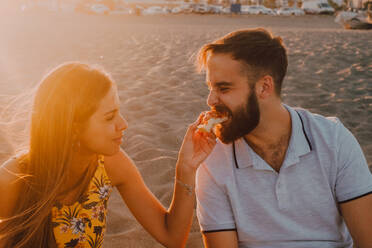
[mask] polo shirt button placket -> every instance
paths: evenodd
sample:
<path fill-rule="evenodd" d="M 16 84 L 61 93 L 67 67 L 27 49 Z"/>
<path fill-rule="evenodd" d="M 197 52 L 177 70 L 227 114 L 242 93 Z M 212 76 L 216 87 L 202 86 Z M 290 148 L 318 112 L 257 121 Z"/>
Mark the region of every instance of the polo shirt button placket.
<path fill-rule="evenodd" d="M 285 199 L 286 201 L 285 193 L 283 191 L 283 186 L 280 180 L 278 178 L 278 181 L 276 187 L 276 194 L 278 202 L 279 209 L 284 209 L 285 207 Z"/>

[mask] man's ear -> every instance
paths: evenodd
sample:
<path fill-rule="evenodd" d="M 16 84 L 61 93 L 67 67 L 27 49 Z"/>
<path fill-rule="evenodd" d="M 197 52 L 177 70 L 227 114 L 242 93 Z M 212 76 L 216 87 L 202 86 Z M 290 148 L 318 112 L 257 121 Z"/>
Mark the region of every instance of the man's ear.
<path fill-rule="evenodd" d="M 275 94 L 275 86 L 273 78 L 269 75 L 264 75 L 256 84 L 256 93 L 257 97 L 262 99 L 266 99 L 274 94 Z"/>

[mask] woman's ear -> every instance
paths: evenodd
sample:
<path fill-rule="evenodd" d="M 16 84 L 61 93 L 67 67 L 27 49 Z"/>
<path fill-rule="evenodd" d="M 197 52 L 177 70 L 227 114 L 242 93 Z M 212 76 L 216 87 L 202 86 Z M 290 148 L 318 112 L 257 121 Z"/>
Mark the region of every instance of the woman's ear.
<path fill-rule="evenodd" d="M 72 128 L 72 146 L 74 150 L 79 151 L 80 149 L 81 144 L 80 143 L 80 132 L 81 134 L 80 130 L 81 128 L 79 124 L 75 123 L 73 123 Z"/>
<path fill-rule="evenodd" d="M 275 86 L 274 81 L 272 77 L 268 75 L 266 75 L 263 77 L 257 82 L 256 87 L 256 93 L 257 97 L 261 99 L 265 99 L 275 94 Z"/>
<path fill-rule="evenodd" d="M 72 131 L 73 139 L 76 140 L 78 139 L 80 132 L 80 128 L 81 130 L 80 124 L 74 122 L 72 126 Z"/>

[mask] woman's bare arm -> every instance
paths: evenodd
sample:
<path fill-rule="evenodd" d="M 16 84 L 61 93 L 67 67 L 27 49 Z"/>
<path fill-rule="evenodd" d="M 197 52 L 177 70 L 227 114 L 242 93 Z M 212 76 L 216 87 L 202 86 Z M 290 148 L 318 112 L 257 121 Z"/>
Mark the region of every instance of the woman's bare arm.
<path fill-rule="evenodd" d="M 154 238 L 167 247 L 184 247 L 186 242 L 191 225 L 195 202 L 194 186 L 195 182 L 195 175 L 198 165 L 204 160 L 214 147 L 215 141 L 215 137 L 201 137 L 195 134 L 197 123 L 193 123 L 189 128 L 187 133 L 179 155 L 176 167 L 176 178 L 179 183 L 175 183 L 172 202 L 168 210 L 162 205 L 146 186 L 138 170 L 131 159 L 122 151 L 111 157 L 105 157 L 105 164 L 108 175 L 119 191 L 123 199 L 132 213 L 138 221 Z M 189 186 L 185 188 L 185 183 Z"/>
<path fill-rule="evenodd" d="M 166 247 L 183 247 L 186 241 L 188 232 L 191 225 L 191 221 L 193 213 L 194 201 L 194 192 L 190 196 L 186 190 L 181 188 L 183 186 L 175 185 L 174 198 L 171 206 L 168 211 L 152 193 L 145 184 L 138 170 L 130 158 L 122 151 L 113 157 L 105 158 L 105 164 L 108 175 L 111 178 L 129 209 L 140 224 L 156 239 Z M 191 174 L 189 182 L 193 181 L 195 176 Z M 171 220 L 174 218 L 179 219 L 177 223 Z M 178 201 L 183 204 L 177 204 Z"/>

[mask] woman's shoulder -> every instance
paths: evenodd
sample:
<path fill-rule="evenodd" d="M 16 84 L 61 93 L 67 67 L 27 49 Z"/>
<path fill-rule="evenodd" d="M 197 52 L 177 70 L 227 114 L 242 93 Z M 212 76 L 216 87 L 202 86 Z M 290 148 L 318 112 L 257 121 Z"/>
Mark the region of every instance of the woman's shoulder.
<path fill-rule="evenodd" d="M 128 177 L 133 173 L 129 173 L 132 171 L 137 169 L 136 168 L 133 162 L 127 154 L 122 150 L 119 151 L 119 152 L 114 155 L 110 156 L 105 156 L 104 159 L 104 166 L 107 173 L 111 181 L 113 186 L 117 186 L 124 183 L 128 182 L 129 178 Z"/>

